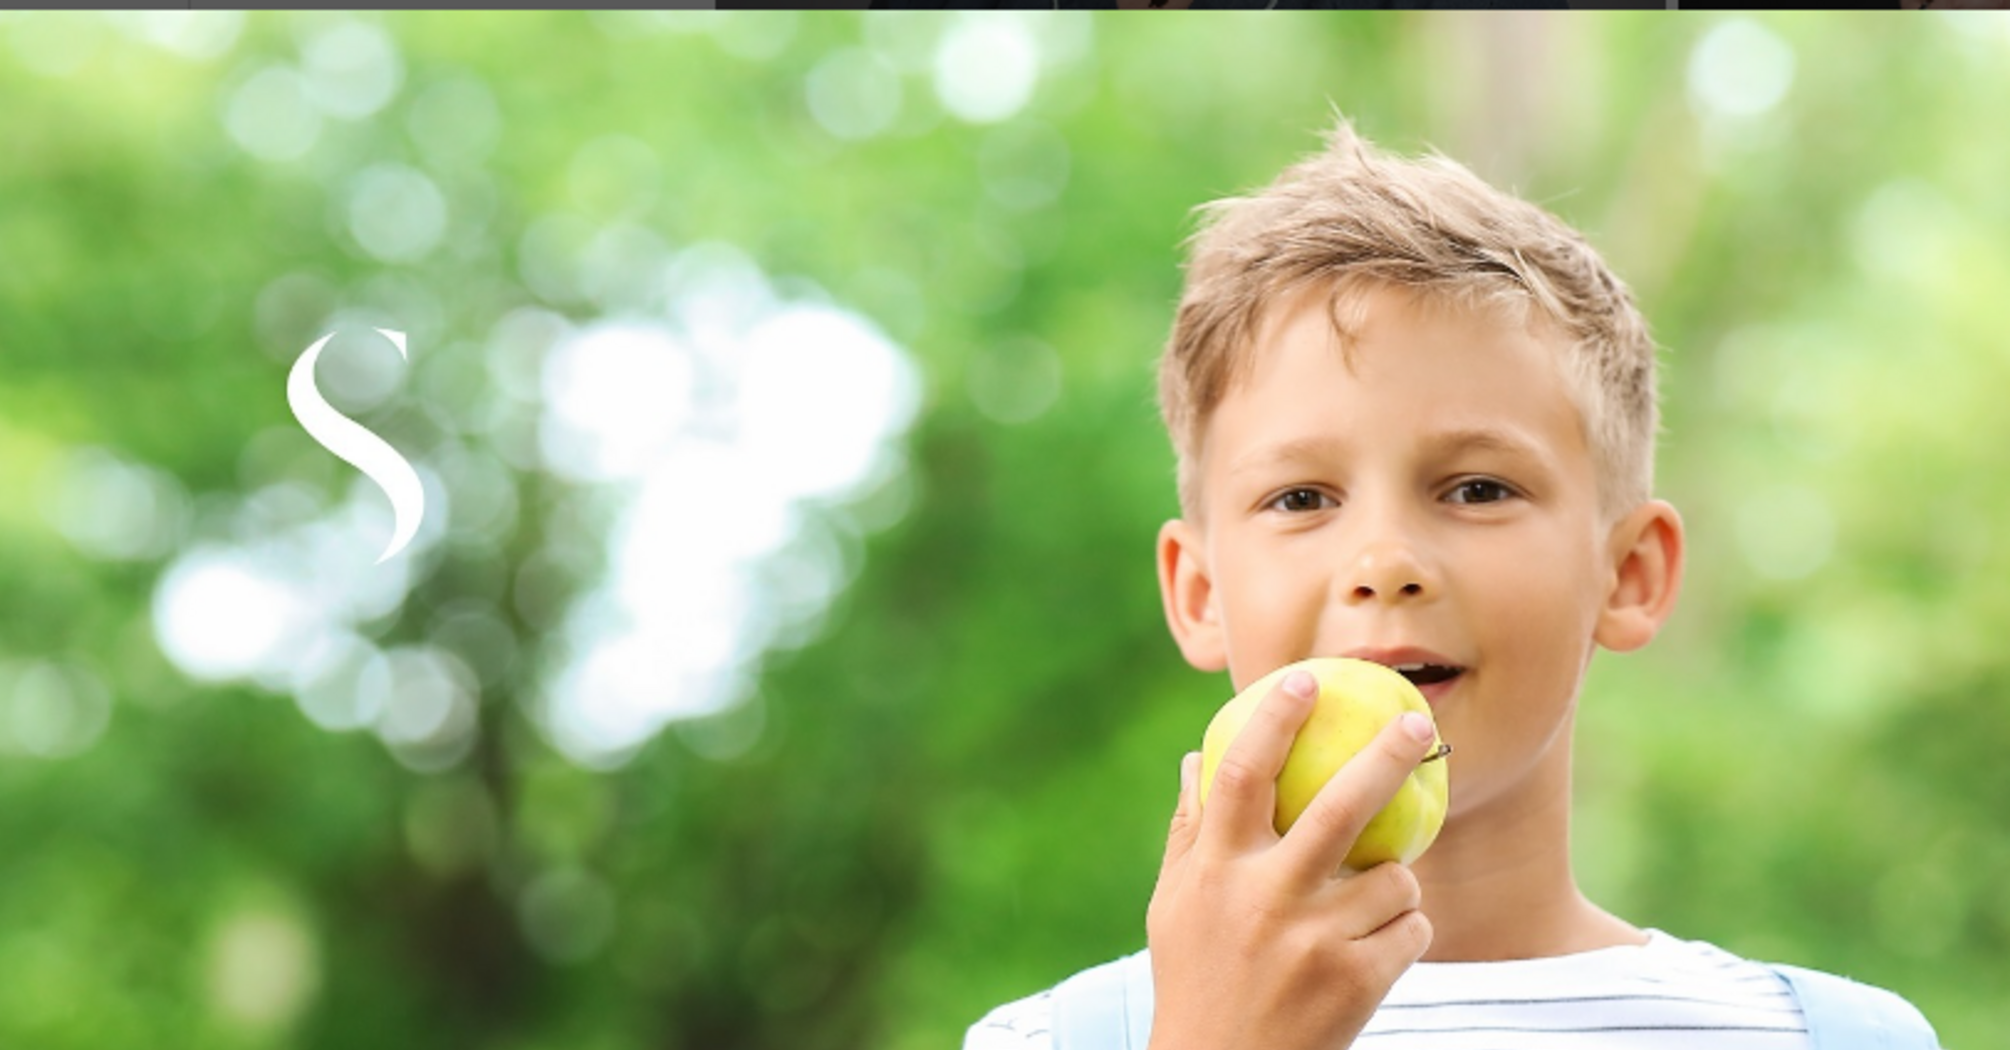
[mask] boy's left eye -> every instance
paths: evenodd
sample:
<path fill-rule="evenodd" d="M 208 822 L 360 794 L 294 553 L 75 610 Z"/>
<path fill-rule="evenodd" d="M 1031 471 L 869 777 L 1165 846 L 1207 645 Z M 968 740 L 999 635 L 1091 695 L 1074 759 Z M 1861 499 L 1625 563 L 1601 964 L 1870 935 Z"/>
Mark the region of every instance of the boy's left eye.
<path fill-rule="evenodd" d="M 1514 496 L 1514 492 L 1504 484 L 1492 479 L 1476 478 L 1461 482 L 1446 496 L 1451 502 L 1468 504 L 1497 502 Z"/>
<path fill-rule="evenodd" d="M 1317 490 L 1308 488 L 1296 488 L 1285 492 L 1270 501 L 1269 506 L 1291 512 L 1298 512 L 1320 510 L 1329 501 L 1325 495 Z"/>

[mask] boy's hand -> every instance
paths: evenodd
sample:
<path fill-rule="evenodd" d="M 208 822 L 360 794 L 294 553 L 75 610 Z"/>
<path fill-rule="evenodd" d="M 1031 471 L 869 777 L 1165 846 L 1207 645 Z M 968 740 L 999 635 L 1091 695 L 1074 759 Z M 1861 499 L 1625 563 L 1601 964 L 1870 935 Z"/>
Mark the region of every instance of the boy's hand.
<path fill-rule="evenodd" d="M 1350 1046 L 1399 975 L 1421 956 L 1431 941 L 1431 925 L 1419 910 L 1420 887 L 1407 867 L 1387 862 L 1362 873 L 1334 876 L 1362 828 L 1385 805 L 1427 752 L 1431 738 L 1427 721 L 1421 740 L 1398 718 L 1335 775 L 1284 837 L 1274 831 L 1275 782 L 1296 733 L 1312 711 L 1316 683 L 1299 671 L 1266 696 L 1219 763 L 1204 815 L 1198 803 L 1198 753 L 1184 757 L 1179 800 L 1147 922 L 1156 997 L 1150 1050 L 1334 1050 Z"/>

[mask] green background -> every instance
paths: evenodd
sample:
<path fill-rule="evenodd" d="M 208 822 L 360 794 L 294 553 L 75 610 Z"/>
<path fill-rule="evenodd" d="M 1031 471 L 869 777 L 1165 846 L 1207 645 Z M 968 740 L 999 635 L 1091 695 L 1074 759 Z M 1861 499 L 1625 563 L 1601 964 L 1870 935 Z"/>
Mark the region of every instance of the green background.
<path fill-rule="evenodd" d="M 2002 449 L 2010 444 L 2010 183 L 2010 20 L 1980 12 L 1947 15 L 1047 16 L 900 14 L 440 15 L 0 15 L 0 1044 L 29 1047 L 944 1047 L 989 1007 L 1137 946 L 1178 768 L 1227 685 L 1185 667 L 1163 629 L 1149 550 L 1173 503 L 1170 455 L 1150 397 L 1193 205 L 1260 184 L 1315 145 L 1335 106 L 1396 151 L 1439 148 L 1581 227 L 1635 289 L 1665 351 L 1659 490 L 1683 511 L 1693 546 L 1681 609 L 1648 651 L 1595 662 L 1581 717 L 1575 855 L 1588 893 L 1632 922 L 1886 985 L 1920 1005 L 1952 1046 L 1985 1046 L 2007 1026 L 2002 984 L 2010 954 L 2010 619 Z M 231 510 L 275 476 L 338 499 L 357 475 L 290 429 L 286 369 L 332 316 L 411 330 L 394 393 L 353 414 L 425 463 L 431 399 L 473 418 L 496 404 L 497 322 L 526 308 L 571 320 L 676 309 L 644 287 L 591 296 L 537 266 L 584 267 L 579 244 L 615 227 L 661 246 L 733 245 L 785 299 L 823 300 L 871 320 L 912 362 L 919 395 L 894 476 L 805 511 L 839 537 L 846 585 L 803 633 L 747 662 L 749 700 L 669 727 L 623 761 L 575 762 L 540 727 L 545 684 L 570 651 L 521 595 L 587 588 L 617 491 L 507 457 L 508 523 L 413 550 L 409 592 L 362 628 L 378 645 L 424 645 L 451 608 L 506 626 L 513 659 L 485 667 L 469 749 L 433 762 L 396 751 L 379 732 L 319 729 L 283 689 L 189 677 L 162 653 L 154 603 L 179 551 L 230 535 Z M 109 557 L 63 509 L 66 475 L 109 455 L 188 510 L 152 543 Z M 382 164 L 431 182 L 446 218 L 432 244 L 358 220 L 358 174 Z M 279 83 L 341 84 L 316 117 L 256 120 L 257 93 Z M 358 24 L 391 66 L 344 68 Z M 1015 105 L 1003 48 L 1033 63 L 1030 95 Z M 558 535 L 575 556 L 527 567 Z"/>

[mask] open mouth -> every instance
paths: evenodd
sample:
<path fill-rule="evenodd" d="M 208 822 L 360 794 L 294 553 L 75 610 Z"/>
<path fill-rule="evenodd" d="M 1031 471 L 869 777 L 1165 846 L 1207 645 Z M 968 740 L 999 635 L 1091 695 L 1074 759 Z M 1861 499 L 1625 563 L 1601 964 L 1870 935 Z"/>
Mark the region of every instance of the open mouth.
<path fill-rule="evenodd" d="M 1427 663 L 1406 663 L 1393 665 L 1390 668 L 1401 674 L 1413 684 L 1420 687 L 1449 681 L 1461 675 L 1465 669 L 1458 666 Z"/>

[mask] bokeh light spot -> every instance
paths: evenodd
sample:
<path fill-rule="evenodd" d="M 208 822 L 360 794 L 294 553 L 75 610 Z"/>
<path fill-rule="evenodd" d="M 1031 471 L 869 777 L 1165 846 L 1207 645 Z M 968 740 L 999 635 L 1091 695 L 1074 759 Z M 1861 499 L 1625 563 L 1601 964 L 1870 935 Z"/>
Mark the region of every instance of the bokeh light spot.
<path fill-rule="evenodd" d="M 348 226 L 357 243 L 372 256 L 387 262 L 415 262 L 430 253 L 439 243 L 447 227 L 447 201 L 432 180 L 416 170 L 397 164 L 378 164 L 357 175 L 349 191 Z"/>
<path fill-rule="evenodd" d="M 1027 212 L 1053 204 L 1066 186 L 1070 169 L 1070 152 L 1065 139 L 1045 122 L 1022 119 L 1003 125 L 987 136 L 979 150 L 979 170 L 987 196 L 1010 211 Z"/>
<path fill-rule="evenodd" d="M 234 1028 L 260 1033 L 282 1028 L 300 1015 L 318 990 L 320 977 L 319 952 L 314 936 L 291 910 L 260 904 L 243 907 L 224 917 L 212 934 L 209 950 L 208 985 L 211 1005 L 217 1014 Z"/>
<path fill-rule="evenodd" d="M 122 30 L 137 39 L 183 58 L 194 60 L 209 60 L 217 58 L 229 51 L 241 34 L 244 22 L 243 11 L 139 10 L 116 12 L 111 16 Z"/>
<path fill-rule="evenodd" d="M 87 751 L 106 731 L 113 711 L 110 692 L 96 674 L 84 666 L 46 661 L 34 661 L 19 665 L 0 663 L 0 753 L 13 753 L 48 759 L 66 758 Z"/>
<path fill-rule="evenodd" d="M 1753 117 L 1769 111 L 1783 99 L 1793 80 L 1795 68 L 1794 50 L 1783 38 L 1750 18 L 1735 18 L 1718 24 L 1702 37 L 1692 52 L 1687 71 L 1691 98 L 1708 113 L 1733 117 Z"/>
<path fill-rule="evenodd" d="M 547 464 L 559 474 L 586 480 L 609 480 L 637 474 L 666 448 L 690 414 L 695 379 L 687 350 L 662 327 L 644 323 L 612 322 L 589 327 L 558 346 L 545 362 L 543 391 L 547 410 L 541 441 Z"/>
<path fill-rule="evenodd" d="M 215 681 L 248 675 L 265 666 L 281 648 L 297 640 L 309 621 L 310 613 L 296 591 L 251 569 L 242 559 L 220 548 L 206 547 L 191 552 L 168 570 L 158 587 L 153 607 L 156 630 L 165 652 L 176 665 L 197 678 Z"/>
<path fill-rule="evenodd" d="M 589 872 L 575 868 L 558 868 L 541 874 L 525 887 L 519 900 L 519 916 L 526 937 L 540 954 L 555 962 L 566 964 L 582 962 L 599 953 L 612 934 L 615 917 L 615 897 L 605 881 Z"/>
<path fill-rule="evenodd" d="M 1754 572 L 1769 579 L 1786 581 L 1804 578 L 1824 565 L 1832 552 L 1836 533 L 1836 520 L 1826 497 L 1815 490 L 1790 485 L 1767 489 L 1749 496 L 1737 511 L 1736 534 L 1746 562 Z"/>
<path fill-rule="evenodd" d="M 482 163 L 493 151 L 501 137 L 502 121 L 499 107 L 485 82 L 471 74 L 456 74 L 425 88 L 410 105 L 406 127 L 412 141 L 434 167 L 449 171 Z"/>
<path fill-rule="evenodd" d="M 873 53 L 862 49 L 842 49 L 824 58 L 805 78 L 808 109 L 818 124 L 835 137 L 848 140 L 868 139 L 885 131 L 897 118 L 902 100 L 901 82 L 897 73 L 882 63 Z"/>
<path fill-rule="evenodd" d="M 1011 117 L 1029 102 L 1039 71 L 1039 50 L 1033 35 L 1019 18 L 987 14 L 967 16 L 942 37 L 936 54 L 934 70 L 934 87 L 945 109 L 970 123 L 992 123 Z"/>
<path fill-rule="evenodd" d="M 1045 343 L 1029 338 L 1021 338 L 990 345 L 978 352 L 971 361 L 966 376 L 969 395 L 980 412 L 994 421 L 1007 424 L 1024 423 L 1039 417 L 1055 402 L 1061 390 L 1062 368 L 1059 355 Z"/>
<path fill-rule="evenodd" d="M 190 514 L 187 496 L 176 478 L 162 471 L 123 458 L 106 449 L 93 447 L 76 450 L 59 465 L 43 501 L 45 517 L 80 551 L 95 558 L 116 561 L 143 560 L 163 556 L 182 539 Z"/>
<path fill-rule="evenodd" d="M 234 92 L 225 108 L 225 126 L 232 139 L 249 154 L 267 161 L 286 161 L 302 157 L 319 139 L 322 116 L 308 95 L 306 84 L 297 72 L 287 67 L 273 66 L 256 73 Z"/>
<path fill-rule="evenodd" d="M 390 37 L 376 25 L 346 20 L 316 34 L 303 46 L 303 72 L 307 96 L 327 115 L 353 121 L 367 117 L 385 107 L 402 80 L 402 64 Z"/>

